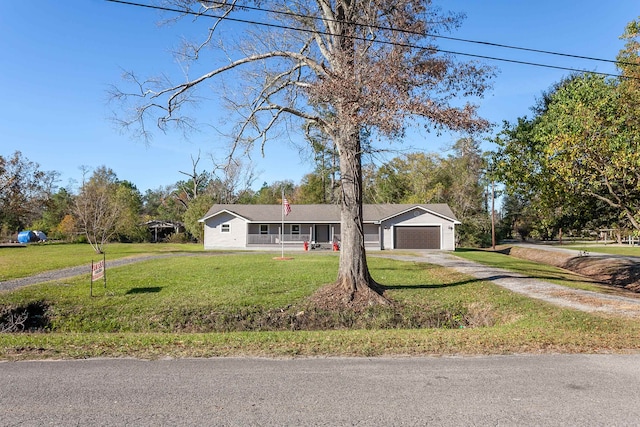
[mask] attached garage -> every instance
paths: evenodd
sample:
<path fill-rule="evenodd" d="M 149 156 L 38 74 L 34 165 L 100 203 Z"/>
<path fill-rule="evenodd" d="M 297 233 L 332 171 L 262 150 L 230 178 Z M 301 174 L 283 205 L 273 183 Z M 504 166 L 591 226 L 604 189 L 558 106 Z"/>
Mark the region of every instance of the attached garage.
<path fill-rule="evenodd" d="M 394 249 L 441 249 L 441 226 L 398 226 L 394 228 Z"/>

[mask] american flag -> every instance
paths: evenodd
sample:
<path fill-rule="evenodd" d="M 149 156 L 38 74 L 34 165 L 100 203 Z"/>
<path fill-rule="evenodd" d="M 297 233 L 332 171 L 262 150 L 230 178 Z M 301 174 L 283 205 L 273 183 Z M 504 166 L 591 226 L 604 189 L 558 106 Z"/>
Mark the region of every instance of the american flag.
<path fill-rule="evenodd" d="M 283 211 L 285 216 L 289 214 L 291 211 L 291 207 L 287 199 L 285 198 L 283 198 Z"/>

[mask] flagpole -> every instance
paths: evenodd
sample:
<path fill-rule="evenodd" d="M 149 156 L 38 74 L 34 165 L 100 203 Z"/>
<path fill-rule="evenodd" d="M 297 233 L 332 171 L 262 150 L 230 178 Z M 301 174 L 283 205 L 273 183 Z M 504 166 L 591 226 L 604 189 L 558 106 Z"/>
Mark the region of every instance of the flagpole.
<path fill-rule="evenodd" d="M 284 258 L 284 240 L 283 242 L 284 236 L 284 212 L 285 208 L 284 203 L 284 188 L 282 188 L 282 192 L 281 211 L 281 237 L 280 235 L 281 243 L 281 257 Z"/>

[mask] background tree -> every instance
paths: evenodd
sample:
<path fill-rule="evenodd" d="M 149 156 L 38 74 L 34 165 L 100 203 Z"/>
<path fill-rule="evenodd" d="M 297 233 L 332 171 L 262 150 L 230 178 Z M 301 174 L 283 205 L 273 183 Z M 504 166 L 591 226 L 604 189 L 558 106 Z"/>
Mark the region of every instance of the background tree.
<path fill-rule="evenodd" d="M 143 214 L 146 221 L 155 219 L 171 221 L 182 221 L 185 209 L 183 205 L 176 196 L 177 184 L 162 186 L 152 190 L 147 190 L 143 197 Z"/>
<path fill-rule="evenodd" d="M 214 168 L 210 182 L 206 190 L 212 197 L 215 203 L 230 204 L 239 203 L 240 199 L 250 201 L 253 194 L 251 187 L 255 180 L 255 172 L 253 166 L 249 162 L 233 159 L 229 159 L 227 163 L 217 164 L 214 160 Z"/>
<path fill-rule="evenodd" d="M 457 217 L 463 224 L 458 229 L 459 243 L 468 246 L 488 245 L 490 226 L 485 199 L 483 179 L 485 171 L 485 162 L 477 141 L 466 138 L 458 141 L 452 149 L 452 153 L 445 158 L 432 153 L 411 153 L 397 157 L 371 170 L 371 176 L 365 190 L 371 196 L 370 203 L 447 203 Z"/>
<path fill-rule="evenodd" d="M 73 213 L 74 195 L 65 188 L 61 188 L 46 201 L 40 219 L 33 223 L 33 228 L 40 230 L 46 233 L 49 239 L 66 239 L 71 235 L 61 233 L 58 227 L 65 217 Z"/>
<path fill-rule="evenodd" d="M 535 237 L 548 237 L 549 230 L 559 231 L 571 221 L 567 217 L 576 203 L 580 203 L 580 199 L 549 166 L 550 159 L 547 154 L 545 144 L 536 135 L 542 115 L 546 113 L 553 92 L 564 83 L 562 82 L 554 86 L 551 92 L 545 93 L 533 110 L 536 115 L 531 119 L 522 116 L 515 124 L 504 123 L 502 130 L 494 140 L 498 148 L 492 160 L 497 179 L 504 184 L 507 197 L 503 206 L 504 212 L 504 219 L 507 223 L 507 228 L 511 227 L 506 235 L 514 238 L 513 233 L 518 233 L 524 240 L 533 233 Z"/>
<path fill-rule="evenodd" d="M 76 225 L 76 221 L 73 214 L 66 214 L 55 228 L 53 231 L 52 238 L 64 240 L 68 241 L 72 241 L 76 234 L 77 229 Z"/>
<path fill-rule="evenodd" d="M 410 192 L 410 171 L 408 168 L 408 162 L 406 158 L 397 157 L 393 159 L 376 169 L 371 183 L 372 187 L 369 193 L 374 203 L 403 203 Z"/>
<path fill-rule="evenodd" d="M 212 175 L 210 172 L 202 171 L 198 171 L 198 165 L 201 159 L 200 153 L 199 152 L 197 158 L 191 157 L 192 168 L 189 172 L 179 171 L 181 174 L 186 175 L 189 179 L 185 181 L 179 181 L 176 185 L 175 198 L 182 205 L 185 210 L 188 209 L 190 202 L 196 199 L 201 193 L 205 192 L 206 188 L 209 186 L 212 179 Z"/>
<path fill-rule="evenodd" d="M 544 145 L 546 155 L 548 159 L 547 166 L 570 192 L 600 200 L 619 210 L 634 228 L 640 230 L 640 153 L 637 149 L 640 142 L 640 136 L 628 122 L 627 114 L 621 107 L 618 83 L 600 76 L 586 74 L 572 80 L 553 93 L 548 109 L 542 116 L 536 130 L 536 135 Z"/>
<path fill-rule="evenodd" d="M 446 181 L 443 181 L 444 193 L 443 201 L 449 205 L 456 216 L 462 223 L 457 229 L 458 244 L 465 246 L 489 246 L 491 242 L 491 226 L 490 209 L 485 200 L 485 175 L 487 171 L 487 164 L 478 141 L 470 137 L 458 139 L 452 148 L 452 154 L 449 154 L 442 164 L 441 169 Z"/>
<path fill-rule="evenodd" d="M 604 226 L 603 221 L 637 229 L 640 225 L 640 153 L 637 148 L 640 141 L 638 113 L 640 96 L 638 80 L 638 21 L 628 24 L 623 38 L 627 39 L 627 44 L 618 57 L 622 78 L 609 78 L 589 73 L 573 75 L 557 84 L 547 92 L 533 109 L 533 119 L 520 118 L 516 124 L 506 126 L 496 140 L 499 146 L 497 162 L 499 172 L 508 192 L 526 199 L 533 217 L 537 218 L 533 228 L 541 238 L 548 238 L 555 234 L 561 236 L 564 227 L 581 228 L 588 224 L 593 227 Z"/>
<path fill-rule="evenodd" d="M 199 242 L 202 242 L 204 235 L 203 223 L 199 222 L 215 202 L 212 196 L 204 194 L 200 196 L 190 204 L 184 215 L 184 221 L 185 227 L 188 233 Z"/>
<path fill-rule="evenodd" d="M 123 198 L 118 195 L 120 187 L 116 174 L 110 169 L 103 166 L 97 168 L 89 179 L 83 183 L 75 202 L 75 209 L 74 209 L 76 224 L 80 232 L 84 234 L 88 242 L 96 253 L 103 253 L 105 244 L 109 242 L 116 234 L 121 225 L 119 221 L 122 216 L 126 217 L 126 203 L 122 203 Z"/>
<path fill-rule="evenodd" d="M 331 194 L 328 174 L 324 173 L 309 173 L 302 177 L 300 184 L 297 188 L 294 199 L 298 204 L 328 204 L 331 200 Z"/>
<path fill-rule="evenodd" d="M 461 138 L 456 142 L 452 148 L 453 153 L 449 155 L 443 163 L 443 167 L 451 178 L 447 190 L 447 202 L 456 207 L 456 214 L 464 218 L 474 215 L 479 209 L 483 211 L 484 189 L 482 182 L 483 177 L 486 167 L 485 161 L 478 141 L 472 138 Z"/>
<path fill-rule="evenodd" d="M 625 114 L 625 121 L 628 127 L 635 130 L 637 135 L 639 130 L 640 122 L 637 112 L 640 107 L 640 17 L 627 25 L 621 37 L 626 42 L 624 47 L 619 53 L 617 59 L 617 65 L 622 74 L 623 78 L 620 80 L 619 91 L 623 105 L 622 110 Z"/>
<path fill-rule="evenodd" d="M 289 180 L 284 181 L 276 181 L 269 186 L 265 181 L 260 189 L 256 193 L 254 199 L 254 204 L 279 204 L 282 200 L 282 192 L 284 191 L 285 195 L 289 198 L 290 203 L 297 203 L 297 199 L 290 197 L 296 193 L 296 187 L 293 181 Z"/>
<path fill-rule="evenodd" d="M 120 215 L 117 222 L 116 233 L 116 238 L 122 242 L 141 242 L 149 239 L 149 231 L 142 219 L 143 198 L 141 194 L 134 184 L 126 180 L 122 181 L 118 180 L 116 191 L 114 197 L 114 203 L 120 206 Z"/>
<path fill-rule="evenodd" d="M 487 68 L 471 63 L 457 63 L 453 57 L 438 53 L 432 36 L 459 26 L 461 16 L 452 14 L 444 14 L 429 2 L 418 0 L 386 0 L 363 2 L 352 0 L 327 1 L 255 2 L 250 1 L 198 2 L 175 0 L 175 4 L 189 14 L 203 15 L 212 10 L 219 17 L 206 35 L 206 40 L 188 45 L 182 58 L 196 60 L 203 57 L 205 47 L 210 45 L 221 28 L 229 22 L 224 20 L 245 7 L 270 10 L 270 22 L 277 22 L 280 26 L 245 34 L 242 47 L 228 53 L 224 61 L 210 71 L 182 83 L 150 88 L 132 72 L 127 75 L 136 87 L 135 99 L 141 101 L 136 107 L 134 117 L 122 121 L 124 126 L 141 125 L 139 133 L 144 134 L 144 122 L 153 116 L 162 128 L 172 124 L 190 126 L 189 116 L 181 116 L 181 108 L 191 101 L 196 89 L 208 87 L 211 79 L 236 71 L 246 71 L 237 82 L 245 87 L 235 92 L 248 95 L 243 99 L 234 98 L 232 102 L 240 118 L 233 148 L 238 151 L 243 143 L 265 142 L 267 134 L 284 118 L 312 124 L 335 144 L 339 154 L 341 199 L 341 250 L 336 290 L 344 293 L 348 302 L 358 297 L 382 301 L 377 295 L 382 290 L 370 276 L 366 260 L 362 213 L 362 132 L 366 130 L 382 137 L 394 138 L 403 135 L 409 117 L 420 117 L 431 128 L 476 131 L 488 124 L 476 116 L 476 106 L 460 102 L 464 97 L 483 95 L 490 75 Z M 120 99 L 134 99 L 120 90 L 113 94 Z"/>
<path fill-rule="evenodd" d="M 4 235 L 17 233 L 40 218 L 46 206 L 47 202 L 54 192 L 57 172 L 45 172 L 41 170 L 39 164 L 31 161 L 24 157 L 20 151 L 15 151 L 13 155 L 9 158 L 0 157 L 0 227 Z"/>
<path fill-rule="evenodd" d="M 305 128 L 305 135 L 312 153 L 313 160 L 315 167 L 313 172 L 305 176 L 301 182 L 297 199 L 298 203 L 336 204 L 339 200 L 339 172 L 338 153 L 335 145 L 328 136 L 317 129 L 312 122 L 308 122 Z"/>

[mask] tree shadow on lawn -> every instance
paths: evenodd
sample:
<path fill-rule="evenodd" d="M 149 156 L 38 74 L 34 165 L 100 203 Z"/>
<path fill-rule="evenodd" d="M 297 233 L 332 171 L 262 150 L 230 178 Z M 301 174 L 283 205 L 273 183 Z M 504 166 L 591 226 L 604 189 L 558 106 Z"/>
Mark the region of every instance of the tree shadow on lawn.
<path fill-rule="evenodd" d="M 140 287 L 136 288 L 133 288 L 129 290 L 124 294 L 126 295 L 136 294 L 151 293 L 159 293 L 162 289 L 162 287 Z"/>
<path fill-rule="evenodd" d="M 561 280 L 567 282 L 601 284 L 601 283 L 584 279 L 570 279 L 565 277 L 561 278 L 552 276 L 536 275 L 523 275 L 497 274 L 483 278 L 473 278 L 456 282 L 439 284 L 391 285 L 382 285 L 385 290 L 418 289 L 442 289 L 450 287 L 460 286 L 470 284 L 484 282 L 494 282 L 501 279 L 524 280 L 538 280 L 546 282 L 553 283 L 552 280 Z"/>
<path fill-rule="evenodd" d="M 503 247 L 497 248 L 495 250 L 491 248 L 456 248 L 454 252 L 454 253 L 473 252 L 497 253 L 506 255 L 510 255 L 510 254 L 512 247 L 508 246 L 507 247 Z"/>
<path fill-rule="evenodd" d="M 422 284 L 408 285 L 410 284 L 402 285 L 388 285 L 384 284 L 382 285 L 384 290 L 390 290 L 413 289 L 441 289 L 451 287 L 459 286 L 473 283 L 485 281 L 491 279 L 469 279 L 467 280 L 452 283 L 432 284 Z"/>

